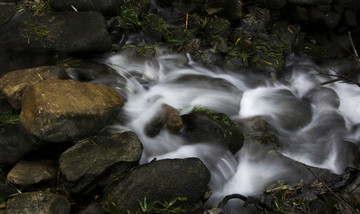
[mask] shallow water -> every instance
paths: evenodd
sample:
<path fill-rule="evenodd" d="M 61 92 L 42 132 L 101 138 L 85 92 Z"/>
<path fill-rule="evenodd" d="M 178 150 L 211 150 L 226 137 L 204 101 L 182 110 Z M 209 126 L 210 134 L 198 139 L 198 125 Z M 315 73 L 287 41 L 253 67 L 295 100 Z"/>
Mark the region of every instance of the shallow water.
<path fill-rule="evenodd" d="M 360 88 L 355 85 L 338 82 L 322 86 L 321 83 L 330 79 L 318 75 L 317 66 L 310 61 L 291 56 L 287 60 L 287 68 L 289 75 L 283 82 L 273 81 L 261 75 L 257 75 L 250 71 L 246 72 L 226 71 L 218 69 L 207 69 L 192 60 L 188 55 L 170 55 L 158 50 L 158 62 L 134 61 L 120 54 L 110 57 L 102 62 L 117 70 L 118 74 L 127 79 L 118 90 L 126 97 L 127 101 L 123 109 L 122 118 L 125 122 L 114 127 L 120 131 L 130 130 L 136 133 L 144 146 L 144 150 L 141 163 L 146 163 L 153 159 L 199 157 L 211 171 L 212 178 L 210 183 L 213 193 L 207 204 L 208 207 L 216 207 L 223 197 L 229 194 L 238 193 L 245 195 L 252 195 L 261 194 L 268 185 L 279 180 L 299 181 L 306 178 L 307 173 L 300 170 L 298 162 L 325 169 L 338 174 L 342 172 L 348 163 L 346 158 L 348 154 L 343 142 L 347 140 L 358 143 L 360 136 L 358 125 L 360 121 L 360 111 L 357 107 L 360 103 Z M 260 149 L 256 144 L 252 144 L 249 140 L 245 141 L 243 148 L 234 155 L 222 146 L 211 142 L 187 142 L 182 136 L 172 134 L 163 129 L 156 137 L 151 138 L 146 136 L 144 132 L 144 127 L 161 108 L 161 104 L 167 104 L 177 109 L 181 115 L 189 113 L 196 105 L 204 106 L 214 111 L 225 113 L 232 119 L 240 119 L 261 116 L 269 123 L 280 140 L 280 156 L 267 155 L 267 148 Z M 233 209 L 229 208 L 228 213 L 236 213 L 235 209 L 236 205 L 232 202 Z"/>

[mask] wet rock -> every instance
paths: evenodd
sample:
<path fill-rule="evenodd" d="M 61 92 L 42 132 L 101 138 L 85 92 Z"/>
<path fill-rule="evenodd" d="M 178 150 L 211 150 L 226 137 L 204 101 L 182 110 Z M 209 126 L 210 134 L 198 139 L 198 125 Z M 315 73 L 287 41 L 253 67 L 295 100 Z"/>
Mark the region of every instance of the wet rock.
<path fill-rule="evenodd" d="M 201 202 L 203 197 L 207 190 L 207 186 L 210 179 L 210 173 L 203 163 L 198 158 L 188 158 L 186 159 L 168 159 L 156 161 L 152 161 L 151 163 L 142 165 L 130 171 L 127 176 L 111 185 L 105 190 L 105 197 L 107 201 L 113 201 L 119 208 L 120 212 L 132 211 L 136 212 L 139 208 L 139 200 L 142 201 L 146 199 L 148 203 L 156 201 L 165 202 L 163 201 L 169 202 L 178 197 L 186 197 L 187 200 L 174 204 L 188 210 L 196 207 L 197 203 Z"/>
<path fill-rule="evenodd" d="M 41 213 L 52 214 L 70 214 L 70 204 L 68 200 L 63 196 L 49 192 L 43 192 L 30 192 L 21 194 L 11 198 L 7 201 L 6 210 L 6 214 L 16 214 L 20 213 L 25 214 L 32 214 L 36 213 L 43 214 Z"/>
<path fill-rule="evenodd" d="M 99 204 L 95 203 L 92 203 L 89 205 L 84 209 L 82 210 L 77 214 L 103 214 L 105 213 L 103 209 Z"/>
<path fill-rule="evenodd" d="M 21 125 L 17 124 L 8 124 L 0 127 L 1 132 L 0 133 L 0 166 L 11 166 L 17 163 L 23 156 L 36 149 L 42 146 L 45 142 L 42 142 L 27 133 Z"/>
<path fill-rule="evenodd" d="M 182 116 L 184 124 L 184 135 L 191 140 L 216 142 L 221 144 L 229 148 L 232 153 L 236 153 L 243 145 L 244 137 L 242 133 L 236 126 L 225 114 L 219 113 L 215 113 L 205 108 L 199 108 L 194 110 L 190 113 L 186 115 Z"/>
<path fill-rule="evenodd" d="M 246 133 L 265 134 L 267 133 L 267 125 L 265 120 L 260 117 L 252 117 L 254 118 L 241 119 L 233 121 L 242 132 Z"/>
<path fill-rule="evenodd" d="M 106 86 L 100 84 L 79 82 L 72 80 L 44 80 L 30 88 L 24 95 L 20 117 L 21 122 L 28 132 L 42 139 L 53 142 L 61 142 L 81 139 L 95 134 L 101 130 L 105 125 L 109 124 L 118 113 L 123 105 L 123 100 L 119 93 L 115 90 Z"/>
<path fill-rule="evenodd" d="M 13 71 L 2 76 L 0 80 L 0 88 L 3 93 L 15 109 L 21 109 L 21 103 L 24 92 L 30 87 L 43 80 L 54 79 L 61 79 L 67 77 L 64 71 L 61 67 L 57 66 L 42 66 L 44 67 L 39 67 L 20 70 Z"/>
<path fill-rule="evenodd" d="M 156 41 L 161 41 L 166 38 L 165 37 L 165 36 L 168 31 L 168 30 L 164 21 L 161 17 L 155 14 L 149 14 L 145 16 L 144 15 L 143 25 L 142 23 L 144 33 L 145 35 L 150 37 L 154 39 Z"/>
<path fill-rule="evenodd" d="M 216 15 L 228 19 L 232 21 L 236 21 L 240 19 L 242 15 L 242 1 L 238 0 L 216 0 L 214 1 L 208 1 L 204 4 L 201 5 L 203 11 L 205 11 L 209 16 Z"/>
<path fill-rule="evenodd" d="M 17 163 L 10 171 L 7 176 L 7 180 L 14 184 L 21 185 L 27 185 L 36 184 L 44 181 L 48 181 L 53 179 L 56 178 L 57 174 L 57 169 L 54 161 L 52 160 L 40 160 L 36 161 L 25 161 Z"/>
<path fill-rule="evenodd" d="M 312 7 L 309 9 L 310 21 L 316 24 L 320 25 L 324 25 L 328 28 L 334 28 L 338 25 L 341 20 L 341 15 L 333 11 L 324 11 L 322 10 L 318 7 Z"/>
<path fill-rule="evenodd" d="M 249 7 L 249 9 L 250 13 L 249 13 L 241 20 L 239 24 L 239 25 L 235 27 L 241 30 L 241 32 L 245 32 L 253 34 L 251 37 L 257 37 L 258 33 L 261 32 L 265 32 L 269 23 L 270 23 L 270 10 L 269 10 L 265 8 L 253 7 Z"/>
<path fill-rule="evenodd" d="M 9 21 L 15 15 L 18 8 L 17 7 L 15 4 L 7 4 L 3 5 L 0 5 L 0 26 Z"/>
<path fill-rule="evenodd" d="M 319 109 L 323 111 L 328 110 L 336 109 L 339 107 L 340 103 L 340 99 L 337 93 L 332 89 L 324 87 L 314 89 L 309 92 L 309 93 L 305 95 L 305 99 L 309 100 L 309 102 L 315 105 Z"/>
<path fill-rule="evenodd" d="M 105 15 L 117 15 L 118 12 L 120 8 L 121 0 L 107 0 L 97 1 L 93 0 L 89 1 L 64 0 L 50 0 L 49 3 L 52 8 L 56 10 L 63 11 L 74 11 L 73 7 L 74 7 L 79 11 L 96 11 L 101 13 Z"/>
<path fill-rule="evenodd" d="M 217 37 L 227 38 L 230 33 L 230 23 L 228 20 L 220 18 L 214 18 L 210 20 L 209 20 L 205 27 L 204 31 L 205 35 L 207 35 L 208 38 L 215 37 L 219 36 Z"/>
<path fill-rule="evenodd" d="M 121 174 L 130 168 L 137 165 L 141 157 L 142 151 L 142 145 L 135 134 L 131 132 L 123 132 L 125 133 L 91 137 L 80 141 L 66 151 L 60 156 L 59 165 L 60 170 L 66 179 L 68 185 L 73 193 L 85 193 L 90 191 L 98 184 L 99 180 L 120 169 L 122 170 L 116 173 Z"/>
<path fill-rule="evenodd" d="M 278 129 L 295 130 L 305 126 L 311 121 L 312 117 L 312 110 L 310 104 L 295 97 L 289 90 L 281 89 L 276 89 L 272 90 L 268 88 L 259 88 L 252 91 L 248 91 L 244 93 L 240 105 L 240 115 L 247 117 L 261 116 L 268 122 L 273 126 Z M 265 112 L 262 106 L 268 106 Z"/>
<path fill-rule="evenodd" d="M 323 5 L 327 4 L 331 4 L 333 0 L 288 0 L 288 3 L 302 5 L 319 5 L 323 4 Z"/>
<path fill-rule="evenodd" d="M 287 0 L 259 0 L 255 1 L 258 2 L 258 3 L 265 6 L 266 8 L 274 10 L 279 9 L 280 9 L 286 4 Z"/>
<path fill-rule="evenodd" d="M 149 137 L 153 137 L 157 135 L 161 130 L 162 128 L 166 127 L 171 133 L 175 134 L 179 132 L 183 125 L 183 123 L 180 115 L 176 109 L 166 104 L 163 104 L 160 111 L 158 115 L 153 118 L 145 127 L 145 132 Z"/>

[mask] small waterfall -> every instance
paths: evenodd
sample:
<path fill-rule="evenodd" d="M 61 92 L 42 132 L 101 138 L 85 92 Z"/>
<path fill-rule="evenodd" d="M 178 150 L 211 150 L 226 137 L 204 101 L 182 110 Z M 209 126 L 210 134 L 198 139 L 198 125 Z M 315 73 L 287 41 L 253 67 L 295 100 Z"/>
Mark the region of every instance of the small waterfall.
<path fill-rule="evenodd" d="M 236 193 L 247 195 L 261 194 L 266 186 L 279 180 L 294 179 L 298 181 L 303 176 L 297 167 L 298 162 L 317 167 L 327 169 L 335 173 L 341 173 L 344 169 L 346 162 L 346 156 L 343 141 L 348 140 L 358 143 L 360 135 L 359 127 L 360 119 L 360 88 L 354 85 L 338 82 L 322 85 L 328 78 L 320 76 L 317 71 L 318 67 L 310 61 L 291 56 L 287 60 L 288 75 L 283 82 L 277 82 L 263 76 L 248 72 L 225 71 L 215 68 L 211 70 L 204 67 L 193 61 L 189 56 L 181 55 L 169 55 L 159 50 L 159 56 L 157 62 L 134 61 L 120 54 L 107 58 L 104 63 L 116 69 L 119 75 L 127 80 L 119 91 L 126 97 L 127 101 L 123 109 L 124 123 L 115 127 L 120 131 L 129 130 L 133 131 L 137 134 L 144 146 L 144 151 L 141 163 L 146 163 L 153 159 L 199 157 L 211 171 L 212 177 L 210 184 L 213 194 L 207 203 L 209 207 L 216 207 L 220 200 L 226 195 Z M 241 119 L 259 116 L 265 119 L 269 123 L 280 140 L 280 156 L 268 155 L 268 148 L 262 148 L 246 140 L 242 149 L 234 155 L 225 148 L 212 142 L 188 142 L 180 135 L 174 135 L 163 129 L 157 136 L 150 138 L 144 132 L 144 127 L 161 108 L 161 104 L 167 104 L 177 109 L 181 115 L 188 113 L 197 105 L 204 106 L 214 111 L 224 113 L 233 119 Z"/>

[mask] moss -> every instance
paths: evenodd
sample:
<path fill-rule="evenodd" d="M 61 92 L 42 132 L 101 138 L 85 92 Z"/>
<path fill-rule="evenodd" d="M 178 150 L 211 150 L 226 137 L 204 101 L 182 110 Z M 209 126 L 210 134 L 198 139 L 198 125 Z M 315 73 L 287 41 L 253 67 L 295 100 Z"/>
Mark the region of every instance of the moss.
<path fill-rule="evenodd" d="M 231 120 L 229 117 L 224 114 L 220 113 L 216 113 L 208 109 L 208 108 L 197 105 L 193 109 L 194 112 L 203 112 L 211 118 L 216 121 L 227 126 L 227 127 L 231 127 L 236 126 Z"/>

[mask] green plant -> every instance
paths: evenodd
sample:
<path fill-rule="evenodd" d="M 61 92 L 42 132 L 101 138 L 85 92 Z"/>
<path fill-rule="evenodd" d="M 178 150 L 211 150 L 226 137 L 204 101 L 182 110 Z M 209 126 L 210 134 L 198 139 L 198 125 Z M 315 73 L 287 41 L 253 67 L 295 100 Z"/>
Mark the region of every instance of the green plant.
<path fill-rule="evenodd" d="M 187 210 L 177 206 L 175 206 L 176 202 L 181 201 L 185 201 L 188 199 L 185 197 L 177 197 L 172 200 L 173 201 L 167 202 L 162 202 L 158 200 L 150 202 L 147 201 L 146 196 L 143 201 L 138 200 L 140 201 L 139 202 L 140 209 L 134 213 L 128 211 L 125 213 L 129 214 L 148 213 L 182 213 L 187 211 Z M 116 204 L 112 201 L 110 202 L 106 201 L 105 203 L 105 207 L 103 207 L 103 209 L 106 213 L 113 214 L 123 214 L 124 212 L 122 212 Z"/>
<path fill-rule="evenodd" d="M 139 201 L 140 207 L 141 207 L 141 211 L 146 213 L 147 212 L 151 212 L 153 211 L 163 213 L 173 213 L 186 212 L 186 209 L 183 209 L 179 207 L 174 206 L 177 201 L 185 201 L 188 199 L 185 197 L 177 197 L 172 200 L 173 201 L 168 202 L 164 201 L 166 202 L 155 201 L 148 203 L 145 196 L 144 201 Z"/>
<path fill-rule="evenodd" d="M 120 22 L 123 26 L 125 30 L 129 30 L 136 31 L 140 29 L 141 25 L 141 23 L 138 18 L 136 11 L 132 8 L 121 8 L 120 11 L 118 18 Z"/>
<path fill-rule="evenodd" d="M 7 124 L 16 123 L 20 121 L 19 113 L 14 110 L 15 109 L 11 109 L 8 111 L 4 111 L 6 112 L 1 113 L 0 118 L 0 123 L 3 124 Z"/>

